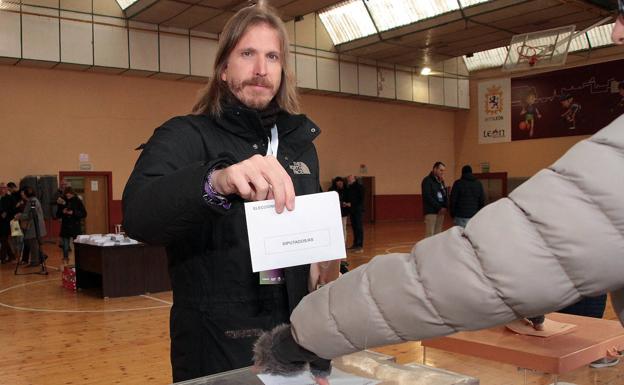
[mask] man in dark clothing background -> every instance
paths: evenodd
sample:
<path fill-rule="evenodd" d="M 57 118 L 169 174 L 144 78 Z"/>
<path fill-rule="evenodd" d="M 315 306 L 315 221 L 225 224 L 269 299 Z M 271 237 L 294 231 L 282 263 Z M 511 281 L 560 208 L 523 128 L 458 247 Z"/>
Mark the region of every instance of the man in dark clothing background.
<path fill-rule="evenodd" d="M 0 263 L 6 263 L 14 259 L 15 256 L 9 242 L 10 232 L 10 222 L 13 218 L 15 204 L 10 194 L 8 194 L 7 186 L 2 182 L 0 185 Z"/>
<path fill-rule="evenodd" d="M 338 193 L 340 205 L 343 230 L 345 245 L 347 241 L 347 220 L 350 214 L 350 204 L 347 200 L 347 191 L 345 183 L 344 178 L 337 176 L 332 180 L 332 184 L 328 191 L 335 191 Z"/>
<path fill-rule="evenodd" d="M 443 177 L 446 167 L 444 163 L 438 161 L 434 163 L 432 170 L 422 181 L 421 185 L 423 208 L 423 214 L 425 219 L 426 233 L 426 238 L 442 231 L 442 227 L 447 209 L 448 203 L 447 192 Z"/>
<path fill-rule="evenodd" d="M 260 1 L 239 11 L 229 20 L 220 36 L 213 76 L 193 109 L 194 115 L 173 118 L 157 129 L 145 145 L 125 188 L 123 196 L 124 228 L 130 236 L 148 243 L 166 245 L 173 295 L 173 304 L 170 317 L 171 359 L 174 382 L 252 365 L 252 345 L 261 333 L 289 320 L 290 313 L 309 290 L 326 281 L 323 274 L 331 269 L 329 276 L 337 275 L 339 262 L 298 266 L 265 272 L 281 278 L 268 285 L 261 275 L 252 271 L 243 202 L 274 199 L 276 213 L 294 209 L 295 196 L 320 192 L 318 159 L 313 141 L 320 133 L 319 128 L 304 115 L 298 115 L 299 107 L 296 86 L 289 68 L 289 41 L 284 24 L 273 10 Z M 327 369 L 328 362 L 322 360 L 317 364 L 320 369 Z"/>
<path fill-rule="evenodd" d="M 364 207 L 363 203 L 364 199 L 364 188 L 362 184 L 358 182 L 354 175 L 349 175 L 347 178 L 347 200 L 350 210 L 350 217 L 353 234 L 353 245 L 349 248 L 355 252 L 363 252 L 363 247 L 364 236 L 363 231 L 363 224 L 362 220 Z"/>
<path fill-rule="evenodd" d="M 56 217 L 61 219 L 61 226 L 60 235 L 63 252 L 63 260 L 65 264 L 69 262 L 70 253 L 73 248 L 73 241 L 78 235 L 82 234 L 82 219 L 86 218 L 87 212 L 82 201 L 76 194 L 72 187 L 65 184 L 62 197 L 58 197 L 56 201 L 57 208 Z"/>
<path fill-rule="evenodd" d="M 454 220 L 455 225 L 465 227 L 468 222 L 485 204 L 485 195 L 483 186 L 472 173 L 472 169 L 470 165 L 464 165 L 462 168 L 462 174 L 461 178 L 455 181 L 451 189 L 450 208 L 450 213 Z"/>
<path fill-rule="evenodd" d="M 7 182 L 8 194 L 6 195 L 9 195 L 12 201 L 13 214 L 14 214 L 20 210 L 18 206 L 18 205 L 22 199 L 20 194 L 20 190 L 14 182 L 9 182 L 8 184 Z"/>

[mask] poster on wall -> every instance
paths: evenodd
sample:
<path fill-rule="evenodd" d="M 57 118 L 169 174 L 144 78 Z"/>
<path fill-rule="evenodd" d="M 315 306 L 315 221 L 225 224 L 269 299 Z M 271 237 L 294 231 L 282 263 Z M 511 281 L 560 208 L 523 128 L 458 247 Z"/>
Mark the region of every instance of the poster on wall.
<path fill-rule="evenodd" d="M 555 71 L 538 75 L 511 79 L 512 141 L 521 140 L 593 134 L 624 113 L 624 60 L 609 62 Z"/>
<path fill-rule="evenodd" d="M 478 88 L 478 96 L 479 100 L 478 107 L 478 143 L 483 144 L 507 142 L 511 141 L 511 96 L 510 92 L 511 86 L 510 78 L 497 79 L 480 82 Z"/>

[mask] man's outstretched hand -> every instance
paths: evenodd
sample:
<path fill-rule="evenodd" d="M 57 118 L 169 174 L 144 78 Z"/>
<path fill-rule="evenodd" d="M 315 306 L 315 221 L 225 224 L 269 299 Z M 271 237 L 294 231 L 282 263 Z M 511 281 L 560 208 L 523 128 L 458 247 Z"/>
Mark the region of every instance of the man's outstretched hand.
<path fill-rule="evenodd" d="M 295 191 L 291 178 L 275 157 L 255 155 L 250 158 L 220 170 L 216 170 L 212 173 L 211 180 L 212 185 L 217 192 L 223 195 L 235 194 L 249 201 L 258 201 L 270 199 L 274 199 L 276 211 L 280 214 L 286 208 L 291 211 L 295 208 Z"/>

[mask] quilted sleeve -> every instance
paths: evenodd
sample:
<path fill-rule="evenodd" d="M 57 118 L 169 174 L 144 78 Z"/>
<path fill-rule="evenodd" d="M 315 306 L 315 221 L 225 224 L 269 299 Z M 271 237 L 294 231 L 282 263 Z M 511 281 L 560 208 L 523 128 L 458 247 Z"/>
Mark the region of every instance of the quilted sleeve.
<path fill-rule="evenodd" d="M 324 358 L 332 358 L 358 350 L 410 340 L 420 340 L 450 334 L 457 331 L 487 328 L 517 319 L 556 311 L 585 297 L 613 291 L 615 305 L 621 319 L 624 305 L 624 180 L 624 116 L 592 137 L 577 144 L 552 166 L 540 172 L 513 192 L 510 196 L 485 207 L 469 223 L 465 230 L 457 227 L 417 243 L 411 253 L 382 255 L 304 298 L 291 316 L 293 336 L 300 345 Z"/>

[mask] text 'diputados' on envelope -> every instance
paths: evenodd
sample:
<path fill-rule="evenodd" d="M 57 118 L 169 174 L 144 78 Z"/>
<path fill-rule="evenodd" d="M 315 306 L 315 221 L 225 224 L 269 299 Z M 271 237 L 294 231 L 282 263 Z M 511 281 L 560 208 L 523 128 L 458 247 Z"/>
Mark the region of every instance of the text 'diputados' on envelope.
<path fill-rule="evenodd" d="M 328 229 L 321 230 L 291 234 L 275 237 L 265 239 L 265 248 L 266 254 L 275 254 L 299 250 L 316 248 L 329 246 L 330 242 L 330 233 Z"/>

